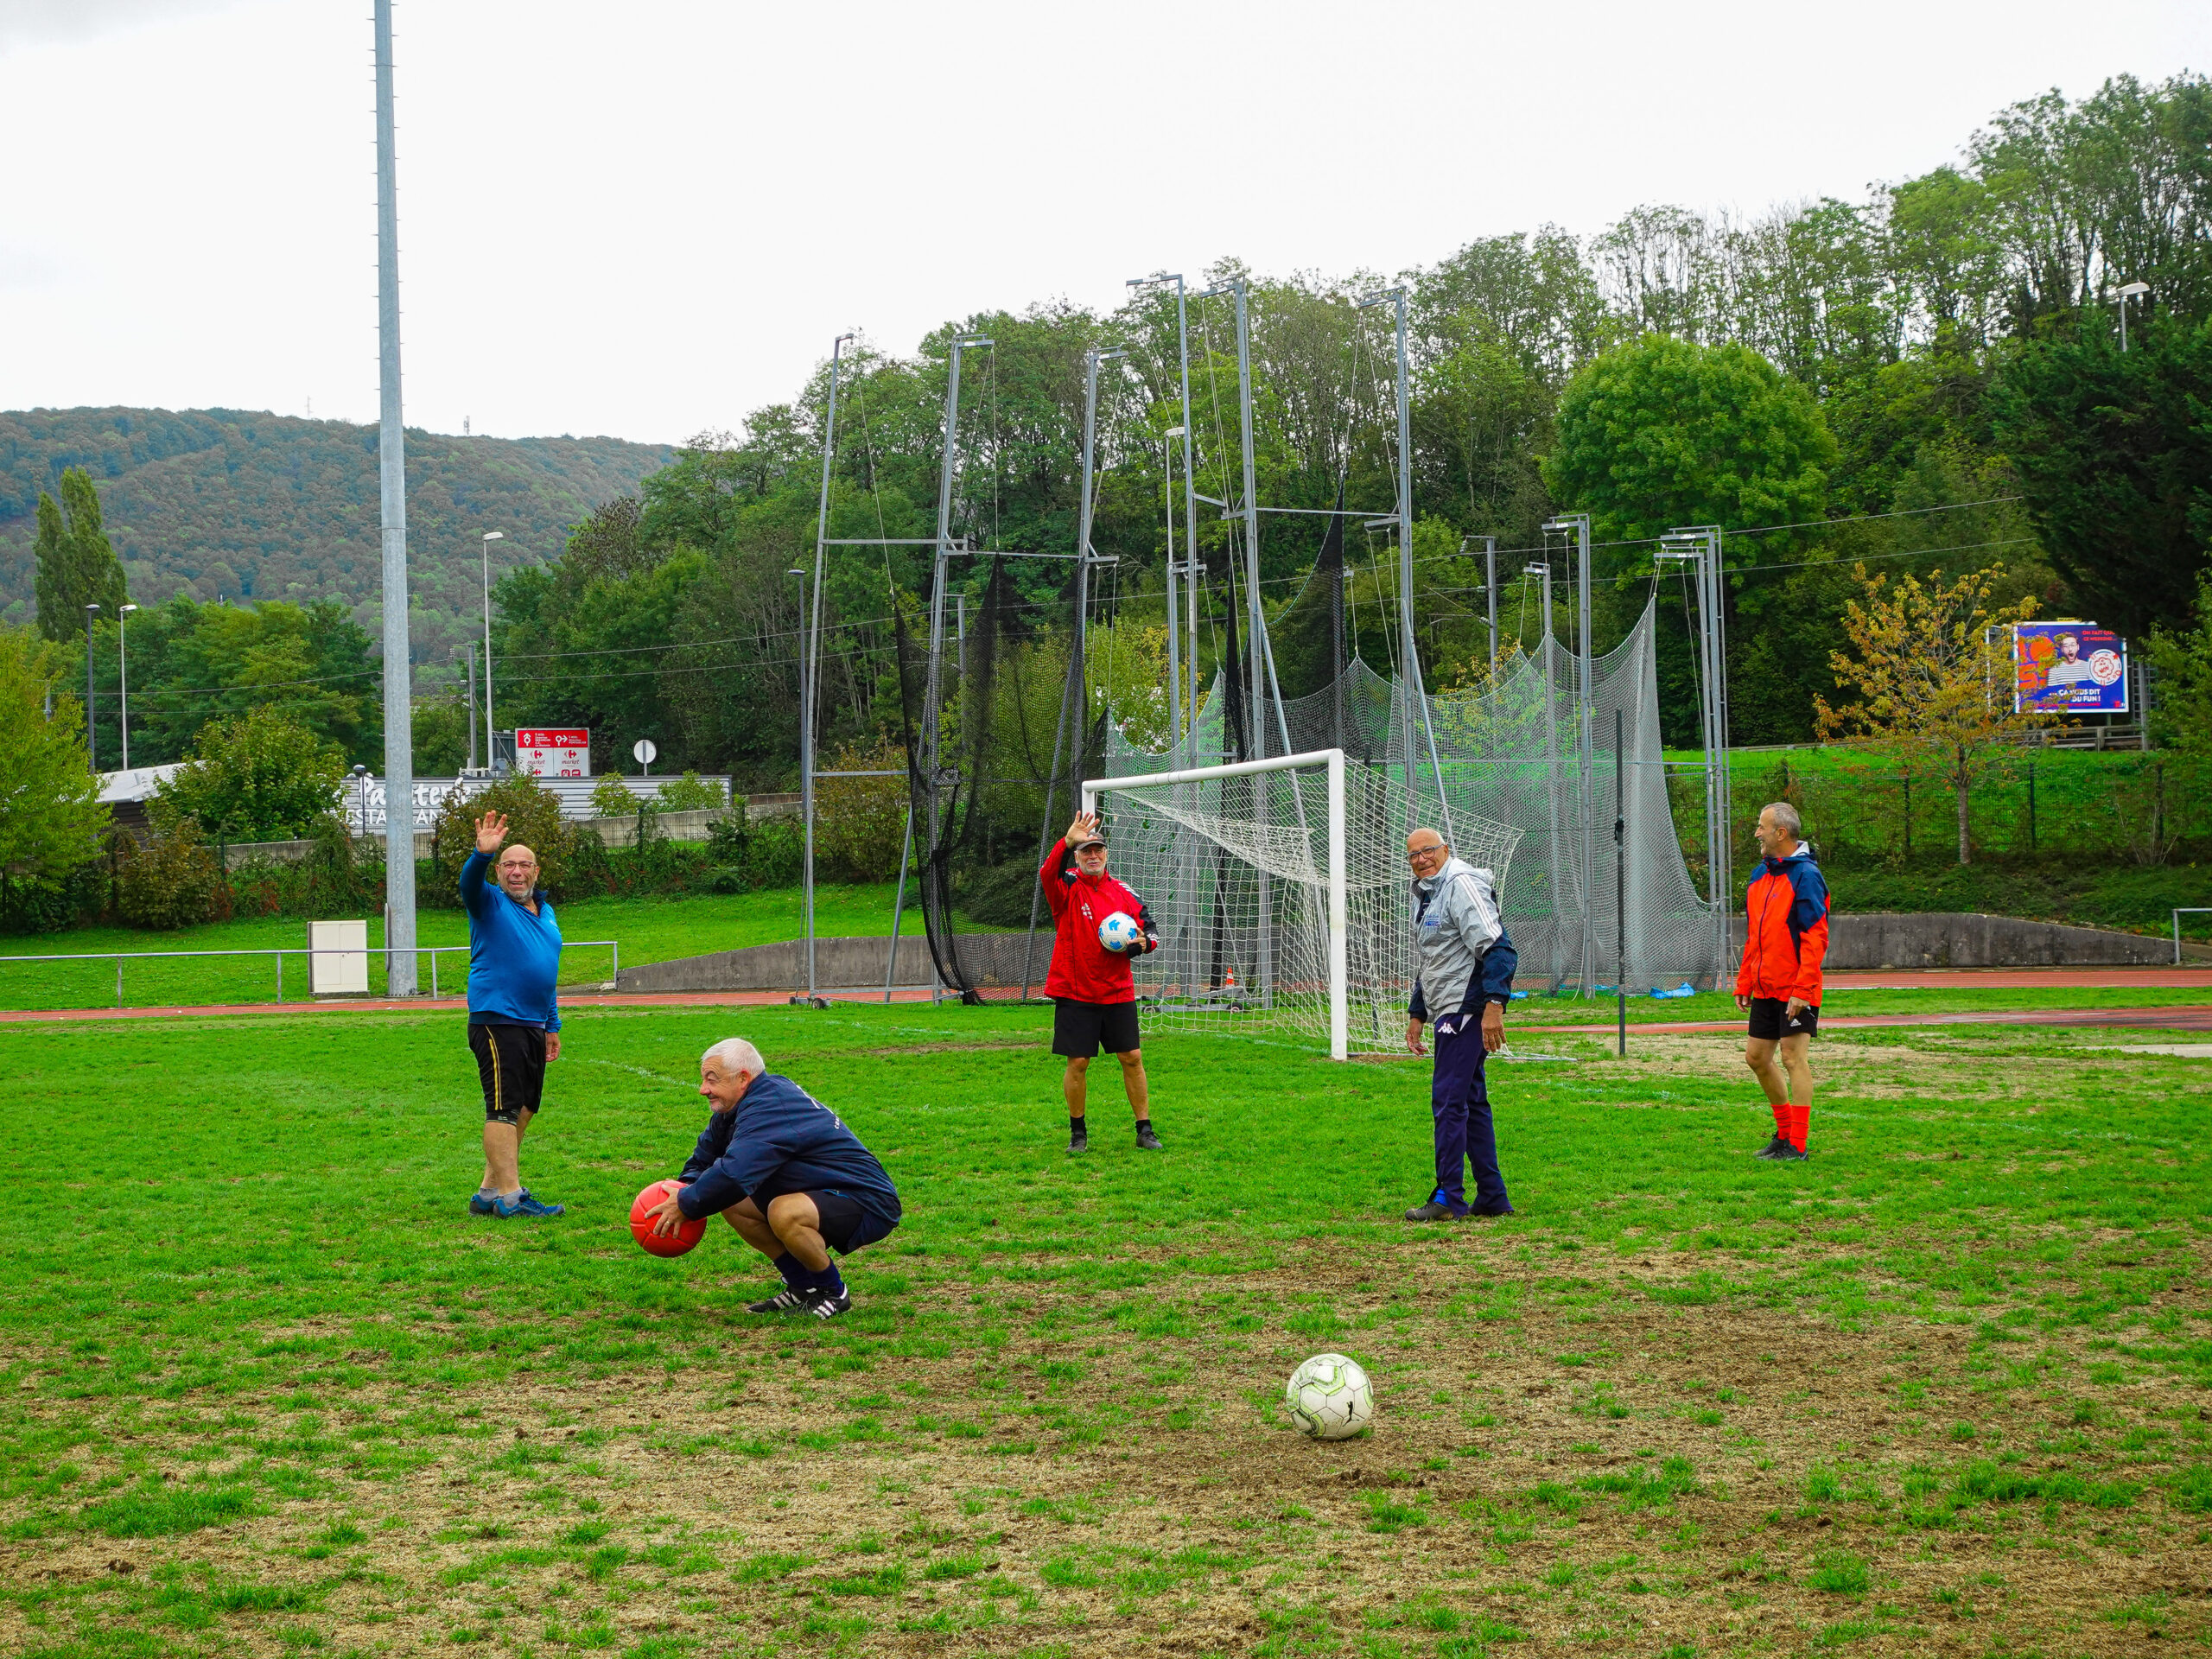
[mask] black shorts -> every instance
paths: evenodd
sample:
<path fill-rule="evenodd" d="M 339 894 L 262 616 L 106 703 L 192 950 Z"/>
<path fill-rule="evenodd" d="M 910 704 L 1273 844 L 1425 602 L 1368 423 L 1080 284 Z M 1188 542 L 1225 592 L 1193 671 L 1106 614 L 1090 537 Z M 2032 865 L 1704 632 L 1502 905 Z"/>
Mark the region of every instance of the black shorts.
<path fill-rule="evenodd" d="M 1052 1052 L 1061 1057 L 1090 1058 L 1102 1051 L 1116 1054 L 1136 1051 L 1141 1046 L 1135 1002 L 1090 1003 L 1070 998 L 1057 998 Z"/>
<path fill-rule="evenodd" d="M 477 1059 L 483 1091 L 486 1121 L 517 1125 L 523 1116 L 541 1110 L 548 1033 L 527 1025 L 471 1023 L 468 1027 L 468 1043 Z"/>
<path fill-rule="evenodd" d="M 1817 1007 L 1808 1006 L 1793 1018 L 1787 1016 L 1787 999 L 1754 997 L 1750 1004 L 1748 1035 L 1756 1039 L 1774 1040 L 1797 1035 L 1811 1036 L 1816 1033 L 1819 1014 Z"/>
<path fill-rule="evenodd" d="M 849 1194 L 831 1190 L 809 1190 L 803 1194 L 814 1202 L 818 1216 L 817 1227 L 827 1247 L 846 1255 L 890 1235 L 897 1223 L 884 1220 Z M 772 1194 L 765 1198 L 755 1193 L 754 1205 L 765 1217 L 769 1203 L 783 1194 Z"/>

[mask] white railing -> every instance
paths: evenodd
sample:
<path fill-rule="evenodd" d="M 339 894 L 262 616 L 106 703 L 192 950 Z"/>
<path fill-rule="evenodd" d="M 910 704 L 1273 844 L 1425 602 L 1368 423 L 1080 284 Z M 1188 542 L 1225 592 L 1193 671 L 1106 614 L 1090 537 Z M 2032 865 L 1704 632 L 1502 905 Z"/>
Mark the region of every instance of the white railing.
<path fill-rule="evenodd" d="M 97 961 L 114 960 L 116 963 L 116 1007 L 124 1007 L 124 968 L 125 962 L 175 958 L 256 957 L 276 957 L 276 1002 L 284 1003 L 283 961 L 286 957 L 334 956 L 358 958 L 384 956 L 389 982 L 390 958 L 396 954 L 428 955 L 431 957 L 431 996 L 439 996 L 438 956 L 473 949 L 468 944 L 442 946 L 287 947 L 221 950 L 17 955 L 0 955 L 0 969 L 12 963 Z M 563 950 L 608 947 L 613 954 L 612 981 L 620 983 L 619 941 L 563 941 Z"/>

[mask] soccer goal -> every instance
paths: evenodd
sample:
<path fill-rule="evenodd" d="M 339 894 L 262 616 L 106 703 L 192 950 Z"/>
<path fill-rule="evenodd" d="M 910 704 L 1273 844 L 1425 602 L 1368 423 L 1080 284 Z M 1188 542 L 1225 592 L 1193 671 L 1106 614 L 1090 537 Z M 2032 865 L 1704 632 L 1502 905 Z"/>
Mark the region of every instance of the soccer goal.
<path fill-rule="evenodd" d="M 1133 963 L 1140 1001 L 1154 1027 L 1218 1030 L 1283 1025 L 1325 1042 L 1332 1058 L 1350 1058 L 1354 883 L 1347 853 L 1347 769 L 1343 751 L 1331 750 L 1143 775 L 1086 780 L 1082 786 L 1084 809 L 1106 815 L 1113 872 L 1145 901 L 1160 931 L 1160 949 Z"/>

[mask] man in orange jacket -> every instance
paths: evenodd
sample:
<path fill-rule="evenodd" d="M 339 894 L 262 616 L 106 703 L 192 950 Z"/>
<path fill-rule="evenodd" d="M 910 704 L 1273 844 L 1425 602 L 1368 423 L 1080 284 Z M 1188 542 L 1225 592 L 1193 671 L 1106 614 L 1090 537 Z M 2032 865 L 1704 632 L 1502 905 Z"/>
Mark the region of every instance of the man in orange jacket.
<path fill-rule="evenodd" d="M 1816 1030 L 1821 993 L 1821 969 L 1828 941 L 1829 899 L 1824 879 L 1802 836 L 1802 821 L 1796 808 L 1785 801 L 1763 807 L 1754 831 L 1764 858 L 1747 890 L 1747 932 L 1735 991 L 1738 1005 L 1750 1014 L 1745 1058 L 1770 1099 L 1775 1122 L 1774 1138 L 1754 1156 L 1766 1160 L 1804 1160 L 1814 1086 L 1808 1048 Z"/>

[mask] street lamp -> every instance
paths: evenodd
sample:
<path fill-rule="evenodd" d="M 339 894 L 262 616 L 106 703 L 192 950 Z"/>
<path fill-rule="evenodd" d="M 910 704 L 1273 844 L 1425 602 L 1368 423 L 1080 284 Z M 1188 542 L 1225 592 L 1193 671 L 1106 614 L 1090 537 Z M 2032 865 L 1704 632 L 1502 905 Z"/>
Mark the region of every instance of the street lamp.
<path fill-rule="evenodd" d="M 485 705 L 487 771 L 497 776 L 500 769 L 498 761 L 496 728 L 493 713 L 493 684 L 489 598 L 488 563 L 489 545 L 493 541 L 504 539 L 503 531 L 495 530 L 482 534 L 483 628 L 485 662 Z"/>
<path fill-rule="evenodd" d="M 2147 283 L 2138 281 L 2123 285 L 2115 291 L 2120 311 L 2121 349 L 2124 353 L 2127 349 L 2127 301 L 2146 295 L 2150 290 Z"/>
<path fill-rule="evenodd" d="M 126 618 L 140 607 L 137 604 L 126 603 L 120 607 L 118 615 L 118 660 L 119 667 L 122 769 L 127 772 L 130 768 L 128 744 L 127 658 Z"/>
<path fill-rule="evenodd" d="M 92 647 L 92 631 L 94 620 L 101 607 L 97 601 L 86 604 L 86 731 L 88 760 L 92 772 L 97 776 L 95 718 L 96 711 L 93 672 Z"/>

